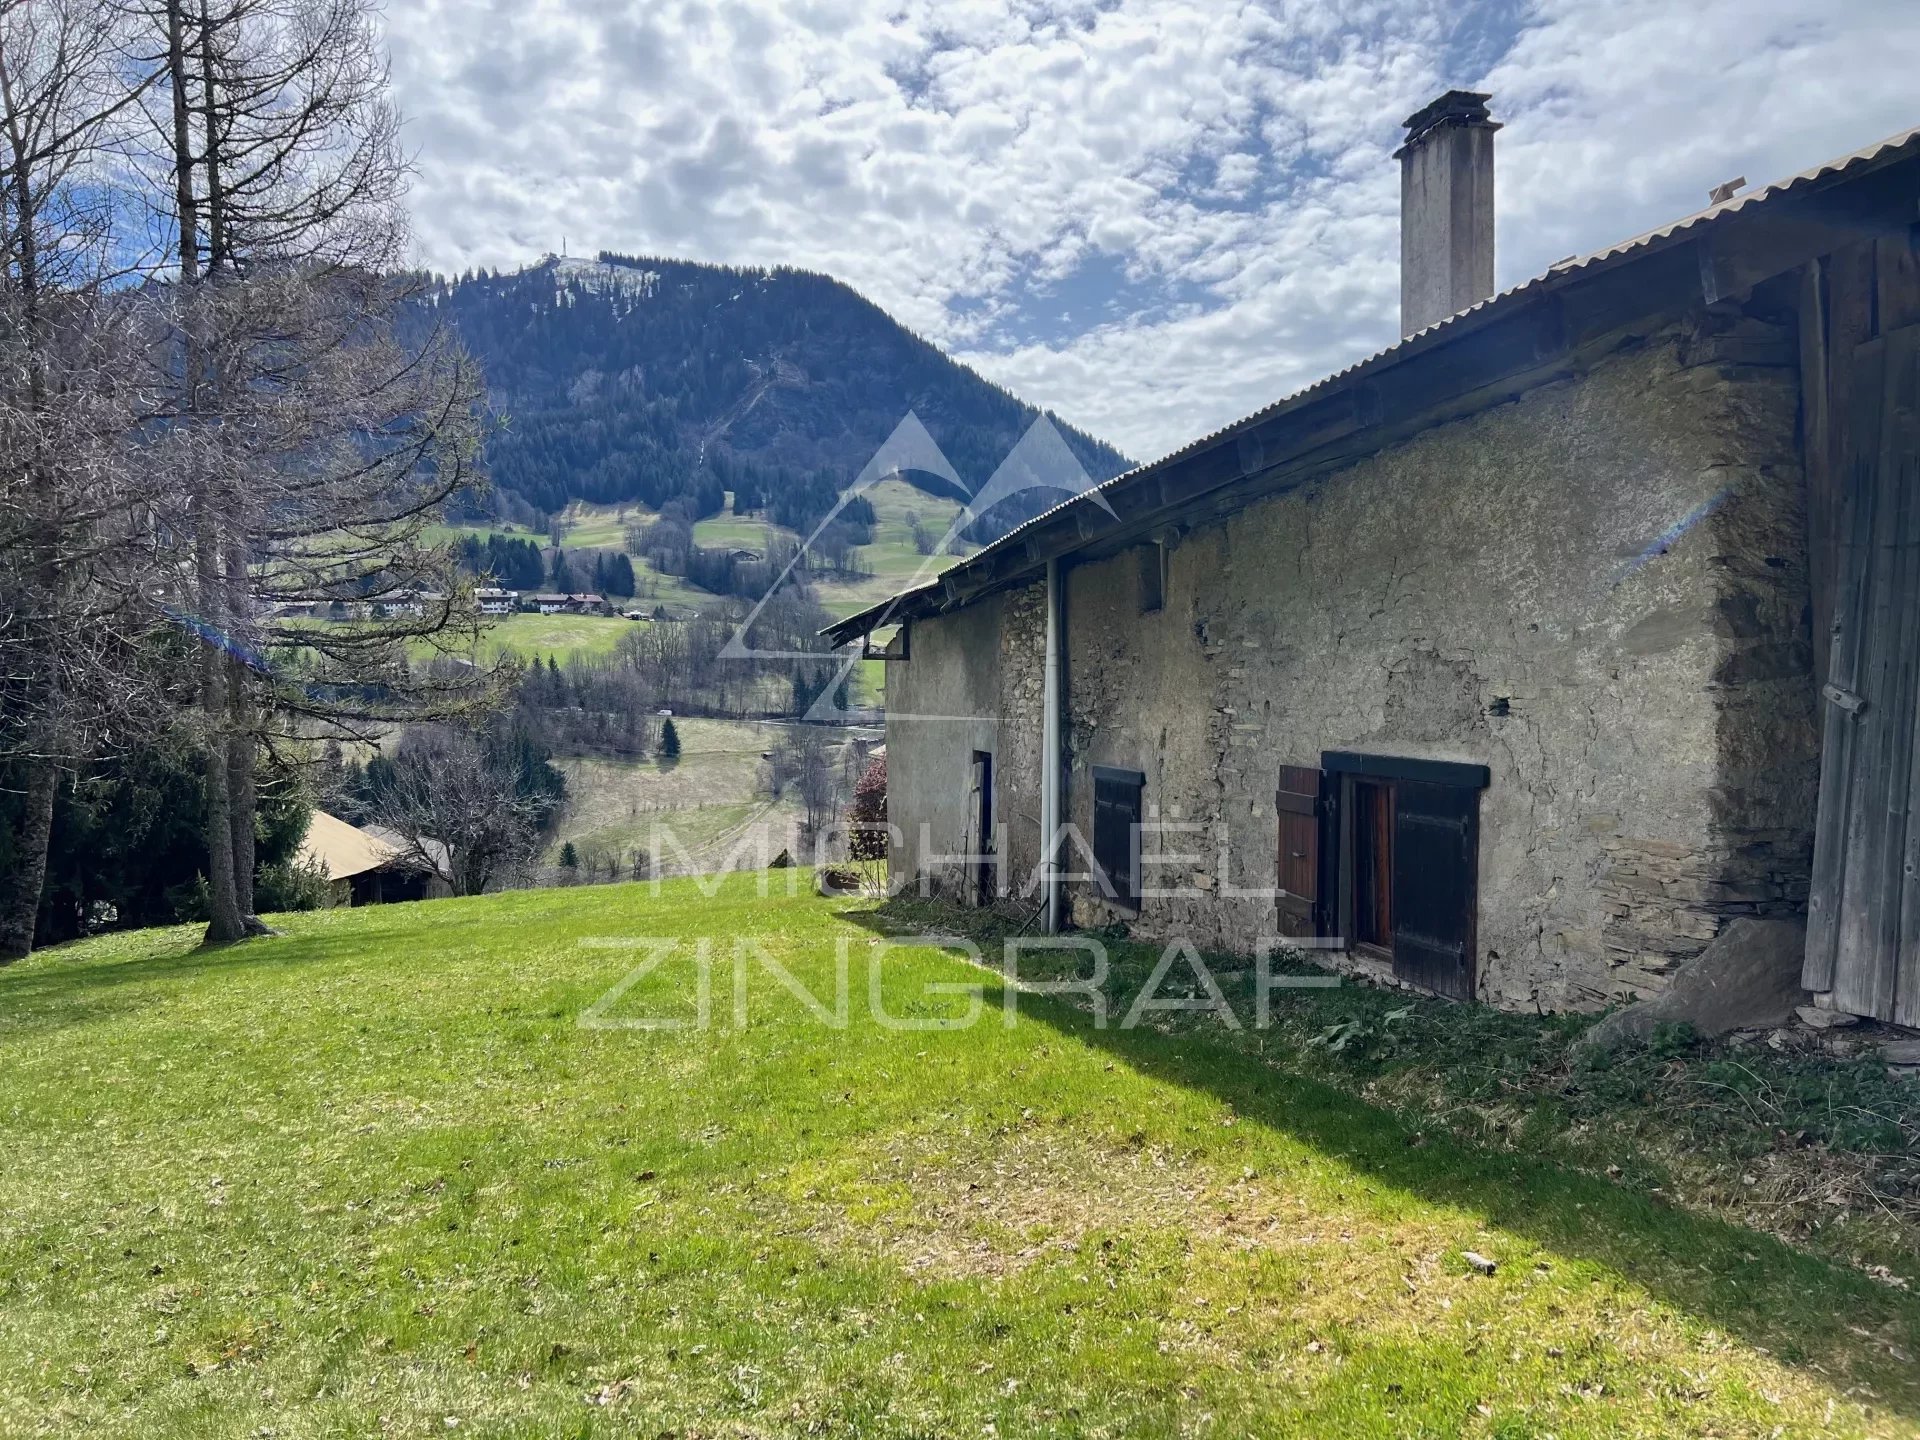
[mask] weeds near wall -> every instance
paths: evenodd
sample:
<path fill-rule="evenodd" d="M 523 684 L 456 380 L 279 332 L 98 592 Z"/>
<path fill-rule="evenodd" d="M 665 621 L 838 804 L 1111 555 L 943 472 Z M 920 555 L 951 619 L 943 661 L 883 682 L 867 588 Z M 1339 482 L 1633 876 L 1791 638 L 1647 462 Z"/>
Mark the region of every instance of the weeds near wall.
<path fill-rule="evenodd" d="M 1240 1051 L 1250 1061 L 1345 1089 L 1392 1111 L 1417 1129 L 1433 1128 L 1486 1147 L 1523 1152 L 1594 1174 L 1666 1202 L 1748 1225 L 1890 1280 L 1920 1284 L 1913 1257 L 1920 1252 L 1920 1083 L 1892 1076 L 1878 1059 L 1775 1052 L 1764 1043 L 1706 1042 L 1685 1025 L 1662 1025 L 1644 1044 L 1591 1060 L 1575 1054 L 1576 1043 L 1596 1016 L 1526 1016 L 1347 983 L 1334 989 L 1289 989 L 1275 994 L 1270 1026 L 1258 1032 L 1232 1032 L 1197 1014 L 1157 1016 L 1156 1025 L 1190 1034 L 1195 1043 Z M 967 933 L 987 948 L 1016 926 L 990 913 L 898 898 L 875 913 L 886 924 Z M 1109 938 L 1111 996 L 1137 991 L 1159 957 L 1160 947 Z M 1240 1003 L 1253 980 L 1249 962 L 1207 956 L 1230 1002 Z"/>

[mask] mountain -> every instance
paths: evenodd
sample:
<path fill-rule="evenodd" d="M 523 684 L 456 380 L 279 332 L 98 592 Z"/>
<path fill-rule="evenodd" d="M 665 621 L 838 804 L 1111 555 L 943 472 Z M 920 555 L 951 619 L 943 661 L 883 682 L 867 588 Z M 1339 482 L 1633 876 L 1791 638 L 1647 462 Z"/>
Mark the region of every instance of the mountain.
<path fill-rule="evenodd" d="M 663 504 L 689 496 L 702 516 L 721 511 L 724 491 L 734 491 L 736 510 L 764 509 L 776 523 L 803 530 L 822 517 L 909 411 L 917 415 L 971 493 L 983 485 L 1040 413 L 941 353 L 847 286 L 827 276 L 791 269 L 745 269 L 604 253 L 594 261 L 551 259 L 517 272 L 435 281 L 425 299 L 484 366 L 492 405 L 504 422 L 488 439 L 486 457 L 501 508 L 519 502 L 541 512 L 559 511 L 569 502 Z M 1055 421 L 1068 447 L 1093 479 L 1106 479 L 1130 464 L 1118 450 Z M 1062 497 L 1056 492 L 1031 492 L 997 507 L 975 527 L 973 539 L 987 540 Z M 932 494 L 953 494 L 953 486 L 933 475 L 909 470 L 908 481 Z"/>

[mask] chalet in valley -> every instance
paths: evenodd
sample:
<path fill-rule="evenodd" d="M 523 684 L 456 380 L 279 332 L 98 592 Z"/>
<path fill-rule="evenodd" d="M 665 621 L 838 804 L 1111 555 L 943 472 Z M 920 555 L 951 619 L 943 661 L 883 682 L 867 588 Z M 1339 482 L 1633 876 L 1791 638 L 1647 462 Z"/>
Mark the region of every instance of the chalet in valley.
<path fill-rule="evenodd" d="M 598 593 L 535 593 L 522 596 L 520 603 L 525 610 L 542 614 L 565 614 L 598 615 L 608 613 L 608 604 Z"/>
<path fill-rule="evenodd" d="M 1016 905 L 1048 927 L 1111 924 L 1246 954 L 1271 935 L 1338 937 L 1345 963 L 1430 991 L 1518 1009 L 1589 1009 L 1655 992 L 1739 916 L 1806 918 L 1803 983 L 1824 1006 L 1920 1025 L 1920 826 L 1913 825 L 1920 656 L 1920 130 L 1756 190 L 1724 186 L 1704 209 L 1493 294 L 1495 124 L 1483 95 L 1452 91 L 1408 120 L 1402 165 L 1402 340 L 1382 353 L 1035 519 L 928 583 L 833 627 L 844 642 L 896 623 L 886 675 L 894 865 L 968 902 Z M 1086 842 L 1042 864 L 1042 837 L 1069 823 Z"/>

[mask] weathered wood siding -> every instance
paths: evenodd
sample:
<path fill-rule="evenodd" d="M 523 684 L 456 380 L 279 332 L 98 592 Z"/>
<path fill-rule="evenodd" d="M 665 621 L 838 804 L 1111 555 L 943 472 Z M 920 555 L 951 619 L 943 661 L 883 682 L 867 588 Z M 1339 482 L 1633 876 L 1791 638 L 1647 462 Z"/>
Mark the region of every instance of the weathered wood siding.
<path fill-rule="evenodd" d="M 1852 397 L 1844 452 L 1846 482 L 1826 688 L 1822 781 L 1804 982 L 1815 991 L 1831 991 L 1834 1008 L 1920 1025 L 1920 828 L 1913 825 L 1920 697 L 1920 324 L 1876 335 L 1855 348 L 1851 358 Z"/>

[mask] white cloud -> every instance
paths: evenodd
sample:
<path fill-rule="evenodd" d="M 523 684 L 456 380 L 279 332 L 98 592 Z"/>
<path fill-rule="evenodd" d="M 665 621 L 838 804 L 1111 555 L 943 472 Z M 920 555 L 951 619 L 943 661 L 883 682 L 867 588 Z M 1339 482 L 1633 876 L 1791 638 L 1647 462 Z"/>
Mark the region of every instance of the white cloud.
<path fill-rule="evenodd" d="M 391 0 L 395 83 L 420 160 L 414 222 L 423 261 L 444 269 L 522 264 L 559 245 L 827 270 L 988 374 L 1143 458 L 1167 451 L 1391 342 L 1397 332 L 1397 181 L 1390 157 L 1404 116 L 1447 84 L 1494 90 L 1500 119 L 1501 284 L 1698 207 L 1710 186 L 1740 173 L 1761 184 L 1920 120 L 1912 86 L 1920 13 L 1910 0 L 1533 0 L 1507 0 L 1463 12 L 1441 0 L 1101 0 L 652 0 Z"/>

